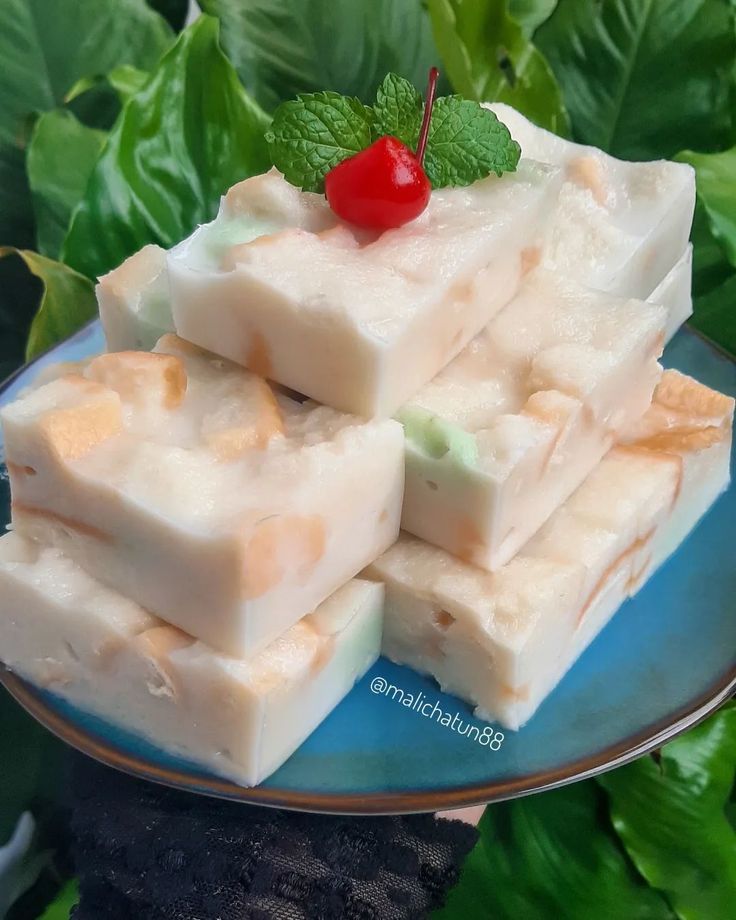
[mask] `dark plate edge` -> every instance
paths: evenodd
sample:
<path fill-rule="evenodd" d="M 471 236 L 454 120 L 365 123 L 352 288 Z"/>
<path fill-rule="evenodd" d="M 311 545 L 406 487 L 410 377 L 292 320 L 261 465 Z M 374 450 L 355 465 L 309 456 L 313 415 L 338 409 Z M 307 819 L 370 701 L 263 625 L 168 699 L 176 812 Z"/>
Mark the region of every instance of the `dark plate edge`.
<path fill-rule="evenodd" d="M 171 787 L 250 804 L 328 814 L 368 815 L 439 811 L 500 801 L 550 789 L 591 777 L 623 765 L 651 751 L 696 725 L 727 701 L 736 691 L 736 664 L 703 694 L 670 715 L 616 744 L 555 770 L 533 773 L 514 779 L 426 792 L 355 795 L 325 794 L 259 787 L 246 788 L 212 776 L 157 766 L 112 747 L 96 735 L 69 722 L 45 702 L 39 690 L 0 664 L 0 682 L 24 709 L 47 729 L 74 748 L 102 763 L 137 777 Z"/>

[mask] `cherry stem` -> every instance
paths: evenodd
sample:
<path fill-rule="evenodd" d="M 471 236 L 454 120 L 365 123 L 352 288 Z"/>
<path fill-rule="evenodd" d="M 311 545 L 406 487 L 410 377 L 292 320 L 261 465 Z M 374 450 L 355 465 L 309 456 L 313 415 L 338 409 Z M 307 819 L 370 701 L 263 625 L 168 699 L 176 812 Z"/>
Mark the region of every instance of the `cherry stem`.
<path fill-rule="evenodd" d="M 437 81 L 439 76 L 439 71 L 436 66 L 430 69 L 422 123 L 415 155 L 421 166 L 427 145 L 432 110 L 435 98 Z"/>

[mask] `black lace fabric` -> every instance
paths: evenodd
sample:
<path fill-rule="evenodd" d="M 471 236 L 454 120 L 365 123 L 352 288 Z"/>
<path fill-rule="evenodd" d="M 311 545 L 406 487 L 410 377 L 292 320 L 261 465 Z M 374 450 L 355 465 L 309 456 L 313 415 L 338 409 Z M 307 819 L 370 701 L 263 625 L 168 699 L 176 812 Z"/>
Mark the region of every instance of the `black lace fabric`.
<path fill-rule="evenodd" d="M 406 920 L 425 917 L 439 905 L 458 878 L 460 865 L 476 841 L 477 831 L 467 824 L 426 815 L 379 817 L 323 816 L 241 805 L 181 792 L 127 777 L 81 756 L 75 758 L 72 783 L 72 828 L 75 866 L 80 879 L 80 903 L 71 916 L 76 920 L 290 920 Z"/>

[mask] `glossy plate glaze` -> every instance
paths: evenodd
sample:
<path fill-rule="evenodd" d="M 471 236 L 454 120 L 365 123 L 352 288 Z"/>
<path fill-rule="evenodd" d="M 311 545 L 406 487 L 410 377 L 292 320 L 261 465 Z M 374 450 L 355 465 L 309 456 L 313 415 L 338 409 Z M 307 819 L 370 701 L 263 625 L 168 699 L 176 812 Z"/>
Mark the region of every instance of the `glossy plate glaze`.
<path fill-rule="evenodd" d="M 118 728 L 80 711 L 52 694 L 38 690 L 6 671 L 0 676 L 8 689 L 39 721 L 76 748 L 129 773 L 198 792 L 242 801 L 324 812 L 377 813 L 439 810 L 508 798 L 551 787 L 609 769 L 642 754 L 701 719 L 736 691 L 736 567 L 734 563 L 736 489 L 731 487 L 674 556 L 632 601 L 627 602 L 523 730 L 499 734 L 474 719 L 467 704 L 440 692 L 433 682 L 382 659 L 289 761 L 257 789 L 243 789 L 209 774 Z M 692 333 L 683 330 L 668 348 L 665 362 L 724 392 L 736 396 L 736 365 Z M 9 380 L 0 396 L 0 404 L 9 401 L 46 363 L 83 358 L 102 349 L 100 328 L 94 323 Z M 455 718 L 445 727 L 385 694 L 372 691 L 389 683 L 415 699 L 419 693 Z M 4 474 L 2 512 L 8 521 L 7 478 Z"/>

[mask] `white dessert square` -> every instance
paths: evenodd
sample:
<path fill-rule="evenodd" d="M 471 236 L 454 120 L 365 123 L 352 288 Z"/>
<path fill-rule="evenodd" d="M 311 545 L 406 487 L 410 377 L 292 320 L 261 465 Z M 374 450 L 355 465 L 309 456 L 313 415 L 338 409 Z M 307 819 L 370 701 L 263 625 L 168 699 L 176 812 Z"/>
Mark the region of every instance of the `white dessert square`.
<path fill-rule="evenodd" d="M 182 756 L 242 785 L 256 785 L 278 768 L 322 721 L 377 658 L 380 646 L 383 590 L 380 585 L 353 579 L 249 661 L 227 656 L 149 614 L 137 604 L 97 582 L 61 552 L 10 534 L 0 538 L 0 660 L 22 677 L 65 698 L 84 709 L 143 736 L 173 754 Z"/>
<path fill-rule="evenodd" d="M 474 703 L 477 714 L 513 729 L 522 726 L 625 599 L 634 594 L 683 539 L 728 483 L 734 401 L 674 371 L 665 371 L 650 410 L 605 457 L 583 484 L 512 561 L 492 574 L 465 563 L 416 538 L 405 535 L 366 572 L 387 586 L 383 650 L 388 657 L 435 677 L 444 689 Z"/>
<path fill-rule="evenodd" d="M 262 378 L 170 335 L 159 342 L 155 353 L 126 352 L 95 357 L 79 373 L 65 375 L 29 392 L 1 411 L 11 483 L 13 525 L 19 534 L 59 547 L 96 577 L 179 628 L 217 648 L 243 658 L 256 652 L 313 609 L 391 544 L 398 532 L 403 489 L 403 431 L 395 420 L 364 421 L 312 403 L 300 403 L 274 392 Z"/>
<path fill-rule="evenodd" d="M 501 103 L 487 104 L 507 126 L 521 147 L 523 155 L 564 169 L 566 180 L 562 186 L 556 211 L 551 221 L 543 261 L 563 274 L 593 288 L 625 296 L 646 299 L 670 271 L 687 248 L 695 205 L 695 172 L 689 165 L 665 161 L 631 163 L 619 160 L 600 150 L 566 140 L 534 125 L 513 108 Z"/>
<path fill-rule="evenodd" d="M 515 294 L 523 274 L 538 254 L 538 242 L 559 190 L 559 170 L 524 160 L 516 173 L 490 177 L 465 188 L 434 190 L 427 210 L 413 222 L 377 236 L 339 222 L 322 196 L 293 189 L 276 171 L 249 179 L 231 189 L 223 200 L 218 217 L 171 251 L 168 260 L 172 314 L 179 335 L 329 406 L 367 416 L 389 416 L 456 355 Z"/>
<path fill-rule="evenodd" d="M 108 351 L 141 350 L 151 350 L 161 336 L 173 330 L 173 321 L 171 315 L 166 264 L 167 252 L 159 246 L 150 244 L 135 253 L 119 266 L 101 278 L 96 288 L 97 300 Z"/>
<path fill-rule="evenodd" d="M 663 347 L 666 310 L 662 307 L 591 291 L 543 269 L 533 271 L 520 293 L 462 353 L 398 412 L 406 433 L 406 484 L 402 528 L 483 569 L 495 570 L 509 561 L 561 503 L 574 491 L 625 429 L 646 411 L 662 369 L 657 362 Z"/>

